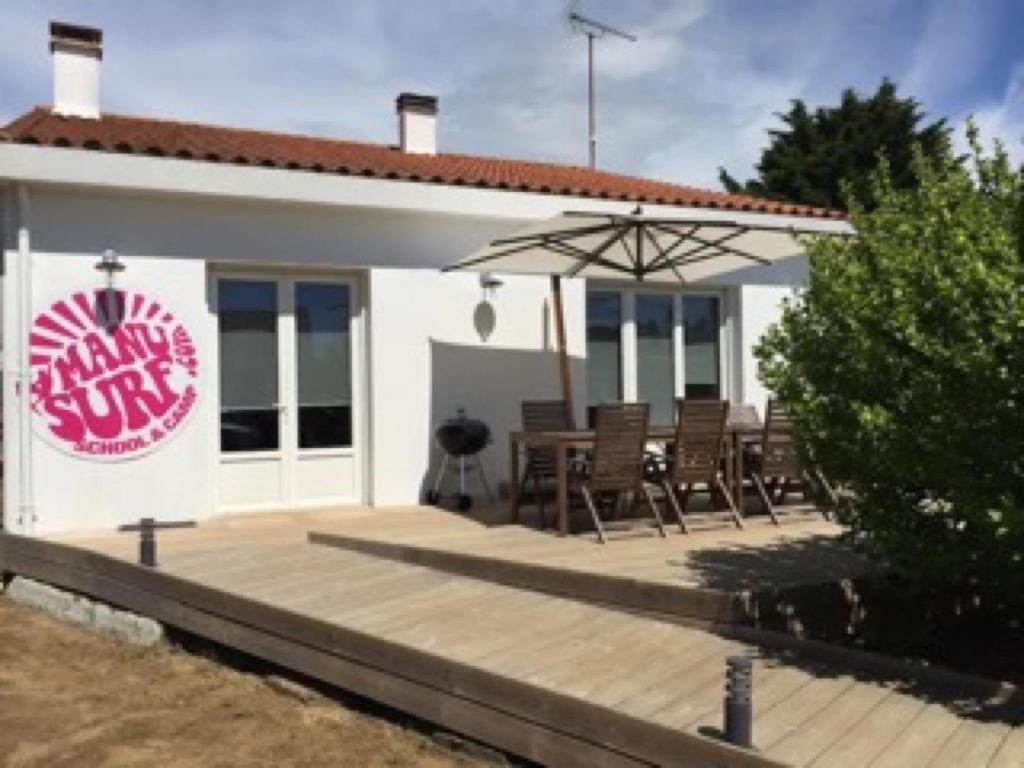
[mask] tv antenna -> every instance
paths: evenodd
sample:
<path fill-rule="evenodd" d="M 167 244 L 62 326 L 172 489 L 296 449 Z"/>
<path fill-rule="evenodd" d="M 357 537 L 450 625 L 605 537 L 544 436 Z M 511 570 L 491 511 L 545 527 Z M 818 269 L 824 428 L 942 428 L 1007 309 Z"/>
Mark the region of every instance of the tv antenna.
<path fill-rule="evenodd" d="M 576 4 L 572 4 L 568 12 L 568 20 L 574 32 L 585 35 L 588 43 L 588 123 L 589 167 L 596 168 L 596 115 L 594 69 L 594 45 L 595 39 L 610 35 L 632 42 L 636 42 L 637 38 L 631 34 L 585 16 L 576 11 Z"/>

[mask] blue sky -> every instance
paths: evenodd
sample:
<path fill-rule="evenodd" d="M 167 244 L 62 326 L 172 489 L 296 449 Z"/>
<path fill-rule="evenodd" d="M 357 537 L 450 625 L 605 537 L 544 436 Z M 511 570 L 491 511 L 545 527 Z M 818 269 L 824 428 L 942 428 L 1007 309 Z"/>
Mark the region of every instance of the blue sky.
<path fill-rule="evenodd" d="M 103 106 L 106 110 L 253 127 L 266 127 L 385 142 L 395 141 L 394 97 L 403 89 L 439 95 L 442 150 L 582 163 L 586 157 L 586 45 L 564 22 L 564 0 L 293 0 L 289 2 L 206 0 L 0 0 L 0 123 L 51 97 L 51 66 L 47 50 L 47 23 L 51 18 L 104 28 Z M 844 86 L 870 91 L 887 75 L 922 102 L 930 116 L 947 116 L 957 127 L 971 113 L 987 135 L 1003 137 L 1019 159 L 1024 120 L 1024 3 L 1019 0 L 663 0 L 583 0 L 578 10 L 634 32 L 636 44 L 608 39 L 598 43 L 599 166 L 617 171 L 715 187 L 720 164 L 739 176 L 749 175 L 767 140 L 766 133 L 793 97 L 812 104 L 834 103 Z"/>

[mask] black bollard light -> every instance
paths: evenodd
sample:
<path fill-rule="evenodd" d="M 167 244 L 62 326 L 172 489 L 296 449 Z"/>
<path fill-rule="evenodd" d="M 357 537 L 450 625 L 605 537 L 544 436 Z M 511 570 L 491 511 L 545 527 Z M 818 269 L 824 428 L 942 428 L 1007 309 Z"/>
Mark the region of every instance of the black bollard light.
<path fill-rule="evenodd" d="M 151 567 L 156 567 L 156 551 L 155 520 L 152 518 L 141 518 L 139 526 L 140 537 L 139 548 L 139 563 L 144 566 Z"/>
<path fill-rule="evenodd" d="M 726 659 L 726 677 L 724 711 L 724 730 L 726 740 L 735 745 L 746 748 L 752 747 L 752 660 L 747 656 L 733 656 Z"/>

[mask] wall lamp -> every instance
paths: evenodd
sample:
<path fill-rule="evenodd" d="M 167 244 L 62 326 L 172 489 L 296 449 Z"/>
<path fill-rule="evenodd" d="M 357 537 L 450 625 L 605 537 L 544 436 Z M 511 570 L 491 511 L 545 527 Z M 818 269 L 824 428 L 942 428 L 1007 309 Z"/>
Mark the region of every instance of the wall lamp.
<path fill-rule="evenodd" d="M 125 265 L 120 262 L 117 252 L 112 249 L 106 249 L 102 254 L 101 259 L 93 267 L 98 271 L 106 273 L 108 286 L 112 286 L 115 274 L 125 270 Z"/>
<path fill-rule="evenodd" d="M 480 285 L 484 292 L 485 296 L 493 296 L 494 291 L 504 285 L 502 280 L 498 278 L 488 271 L 480 273 L 479 281 Z"/>

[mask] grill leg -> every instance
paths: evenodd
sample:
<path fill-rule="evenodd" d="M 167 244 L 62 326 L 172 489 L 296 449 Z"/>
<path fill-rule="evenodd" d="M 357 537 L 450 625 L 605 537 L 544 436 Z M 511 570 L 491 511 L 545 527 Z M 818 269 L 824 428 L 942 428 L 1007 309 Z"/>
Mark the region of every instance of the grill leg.
<path fill-rule="evenodd" d="M 478 453 L 474 455 L 474 460 L 478 474 L 487 496 L 489 503 L 493 506 L 495 500 L 490 487 L 489 482 L 485 473 Z"/>
<path fill-rule="evenodd" d="M 449 454 L 445 453 L 442 460 L 440 467 L 434 481 L 433 490 L 435 495 L 439 493 L 440 488 L 445 472 L 446 472 L 449 459 Z"/>

